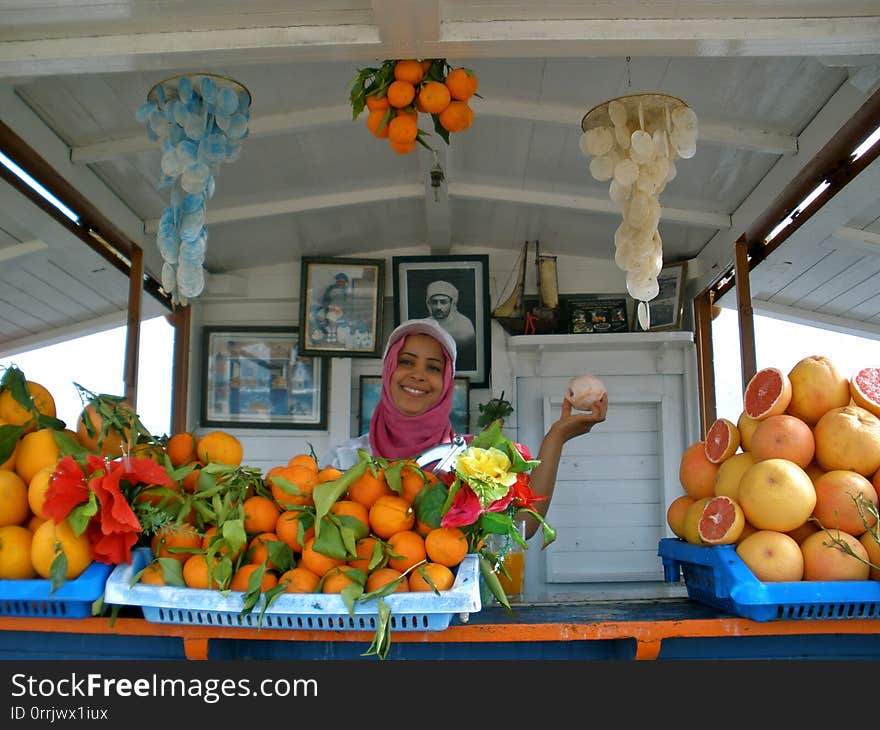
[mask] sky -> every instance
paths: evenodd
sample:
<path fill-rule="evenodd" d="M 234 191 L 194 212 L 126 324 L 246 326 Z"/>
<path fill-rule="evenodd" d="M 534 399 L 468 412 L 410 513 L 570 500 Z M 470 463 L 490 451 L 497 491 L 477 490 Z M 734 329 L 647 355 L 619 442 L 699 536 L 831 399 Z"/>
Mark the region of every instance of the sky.
<path fill-rule="evenodd" d="M 813 355 L 824 355 L 833 362 L 842 375 L 849 379 L 855 372 L 864 367 L 880 367 L 880 341 L 797 324 L 755 314 L 754 321 L 756 344 L 756 365 L 758 370 L 767 367 L 775 367 L 787 374 L 801 359 Z M 712 322 L 716 391 L 716 416 L 726 418 L 736 423 L 743 409 L 742 397 L 743 391 L 737 310 L 723 307 L 721 314 Z"/>
<path fill-rule="evenodd" d="M 74 382 L 93 392 L 119 396 L 124 395 L 124 367 L 126 327 L 121 326 L 110 330 L 5 358 L 0 358 L 0 370 L 14 364 L 22 371 L 27 379 L 39 383 L 48 389 L 55 401 L 57 417 L 65 422 L 68 428 L 76 430 L 76 420 L 84 407 Z M 138 396 L 136 410 L 144 426 L 156 437 L 170 432 L 171 395 L 174 330 L 162 316 L 141 322 L 141 339 L 139 351 Z"/>

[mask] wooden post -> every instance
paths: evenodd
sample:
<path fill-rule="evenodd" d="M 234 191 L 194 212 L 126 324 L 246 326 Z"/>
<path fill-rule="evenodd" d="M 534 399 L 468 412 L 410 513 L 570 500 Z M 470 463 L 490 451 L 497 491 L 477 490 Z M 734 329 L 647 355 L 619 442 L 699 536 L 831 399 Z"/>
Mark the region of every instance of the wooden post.
<path fill-rule="evenodd" d="M 704 437 L 716 417 L 715 398 L 715 382 L 713 364 L 713 353 L 711 325 L 712 294 L 710 290 L 706 290 L 693 299 L 695 327 L 696 333 L 697 371 L 700 394 L 700 422 L 701 433 Z"/>
<path fill-rule="evenodd" d="M 124 373 L 124 382 L 125 398 L 129 405 L 136 409 L 137 401 L 137 396 L 141 310 L 143 287 L 143 251 L 139 246 L 133 245 L 129 278 L 129 294 Z"/>
<path fill-rule="evenodd" d="M 745 236 L 740 236 L 735 245 L 735 277 L 739 319 L 742 375 L 742 387 L 744 392 L 747 385 L 756 372 L 756 353 L 754 327 L 749 278 L 749 262 L 748 243 Z"/>
<path fill-rule="evenodd" d="M 189 372 L 190 329 L 191 323 L 191 306 L 181 308 L 177 306 L 169 317 L 175 329 L 172 381 L 172 434 L 179 433 L 187 430 L 188 378 Z"/>

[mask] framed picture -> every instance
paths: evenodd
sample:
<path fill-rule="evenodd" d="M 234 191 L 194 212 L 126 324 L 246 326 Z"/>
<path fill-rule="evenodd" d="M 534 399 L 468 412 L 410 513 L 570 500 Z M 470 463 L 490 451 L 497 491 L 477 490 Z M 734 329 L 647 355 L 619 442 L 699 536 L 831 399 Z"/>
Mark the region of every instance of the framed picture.
<path fill-rule="evenodd" d="M 627 304 L 626 296 L 590 295 L 570 295 L 567 301 L 568 320 L 568 333 L 572 334 L 593 333 L 612 333 L 629 331 Z"/>
<path fill-rule="evenodd" d="M 649 331 L 675 330 L 681 328 L 683 311 L 683 297 L 687 274 L 687 261 L 667 265 L 663 267 L 658 278 L 659 292 L 657 296 L 649 302 L 650 324 Z M 636 331 L 645 331 L 638 322 L 637 311 L 638 305 L 637 301 L 634 317 Z"/>
<path fill-rule="evenodd" d="M 380 398 L 382 381 L 381 376 L 361 375 L 359 383 L 360 393 L 358 431 L 359 436 L 368 433 L 371 418 Z M 469 394 L 470 384 L 467 378 L 455 378 L 452 409 L 450 416 L 450 420 L 456 433 L 463 434 L 469 433 L 469 417 L 470 409 Z"/>
<path fill-rule="evenodd" d="M 203 338 L 201 421 L 204 426 L 324 430 L 327 425 L 328 361 L 324 358 L 302 356 L 299 351 L 299 336 L 297 328 L 285 327 L 203 327 Z"/>
<path fill-rule="evenodd" d="M 301 264 L 300 315 L 299 321 L 302 338 L 300 353 L 304 355 L 321 355 L 343 357 L 380 357 L 382 342 L 382 308 L 384 296 L 384 279 L 385 261 L 379 259 L 326 258 L 302 257 Z"/>
<path fill-rule="evenodd" d="M 456 375 L 469 379 L 471 388 L 488 388 L 491 365 L 490 332 L 490 313 L 488 278 L 488 255 L 465 255 L 461 256 L 420 256 L 392 258 L 394 315 L 395 326 L 406 319 L 417 318 L 433 318 L 454 337 L 457 347 Z"/>

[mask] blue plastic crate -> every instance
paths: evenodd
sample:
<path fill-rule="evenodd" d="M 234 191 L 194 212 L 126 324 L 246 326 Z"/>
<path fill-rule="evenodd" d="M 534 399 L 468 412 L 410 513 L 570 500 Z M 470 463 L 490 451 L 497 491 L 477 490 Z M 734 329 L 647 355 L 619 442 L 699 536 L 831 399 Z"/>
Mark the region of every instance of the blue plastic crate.
<path fill-rule="evenodd" d="M 356 603 L 354 614 L 350 615 L 340 594 L 281 594 L 261 616 L 262 599 L 249 614 L 241 615 L 243 605 L 242 592 L 131 584 L 133 576 L 145 567 L 152 558 L 149 548 L 138 548 L 133 553 L 132 565 L 117 565 L 107 582 L 105 602 L 110 604 L 140 606 L 147 621 L 159 623 L 230 626 L 279 629 L 375 631 L 378 625 L 378 610 L 375 600 Z M 394 593 L 382 599 L 391 610 L 390 627 L 398 631 L 433 631 L 446 629 L 456 613 L 465 622 L 470 614 L 481 610 L 478 556 L 469 553 L 458 567 L 453 586 L 439 595 L 429 592 Z"/>
<path fill-rule="evenodd" d="M 0 580 L 0 616 L 22 616 L 64 618 L 82 618 L 90 616 L 92 604 L 104 593 L 106 581 L 111 572 L 113 566 L 95 561 L 75 579 L 65 581 L 54 594 L 50 594 L 51 582 L 47 579 Z"/>
<path fill-rule="evenodd" d="M 683 574 L 689 598 L 732 614 L 758 621 L 767 621 L 777 619 L 836 619 L 880 617 L 880 581 L 836 581 L 832 582 L 810 581 L 767 583 L 759 581 L 737 554 L 733 545 L 715 546 L 692 545 L 678 538 L 660 539 L 658 553 L 664 565 L 664 578 L 666 582 L 679 582 Z"/>

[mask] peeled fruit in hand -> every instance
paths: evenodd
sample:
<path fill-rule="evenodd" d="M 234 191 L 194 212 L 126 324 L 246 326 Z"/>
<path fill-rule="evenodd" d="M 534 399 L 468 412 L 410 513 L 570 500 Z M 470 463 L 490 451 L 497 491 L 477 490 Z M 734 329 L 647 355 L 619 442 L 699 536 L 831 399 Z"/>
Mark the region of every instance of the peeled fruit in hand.
<path fill-rule="evenodd" d="M 565 398 L 576 409 L 582 411 L 592 412 L 596 402 L 603 396 L 606 395 L 606 389 L 601 380 L 594 376 L 590 375 L 584 375 L 571 379 L 566 387 Z"/>
<path fill-rule="evenodd" d="M 846 378 L 839 372 L 831 359 L 820 354 L 804 358 L 797 363 L 788 374 L 792 387 L 792 396 L 786 412 L 800 419 L 810 426 L 814 426 L 821 416 L 830 409 L 847 405 L 850 399 L 849 384 Z"/>
<path fill-rule="evenodd" d="M 700 539 L 703 543 L 713 545 L 733 544 L 738 540 L 744 528 L 745 522 L 743 511 L 736 501 L 726 496 L 717 496 L 710 499 L 704 507 L 697 524 L 697 532 Z"/>
<path fill-rule="evenodd" d="M 707 459 L 712 463 L 719 464 L 731 457 L 739 449 L 740 441 L 739 432 L 736 425 L 726 418 L 718 418 L 711 425 L 705 440 L 704 448 Z"/>
<path fill-rule="evenodd" d="M 737 554 L 760 582 L 794 582 L 802 580 L 804 571 L 804 556 L 798 543 L 791 537 L 781 532 L 768 530 L 759 530 L 742 540 L 736 547 Z"/>
<path fill-rule="evenodd" d="M 821 417 L 813 430 L 816 446 L 816 460 L 823 470 L 828 471 L 842 469 L 855 471 L 869 478 L 880 468 L 880 419 L 868 411 L 857 406 L 846 406 L 830 410 Z"/>
<path fill-rule="evenodd" d="M 804 470 L 793 462 L 783 459 L 768 459 L 754 464 L 745 471 L 740 480 L 738 494 L 738 501 L 745 515 L 746 520 L 760 530 L 772 530 L 783 532 L 795 529 L 806 521 L 812 513 L 817 501 L 816 492 L 812 482 Z"/>

